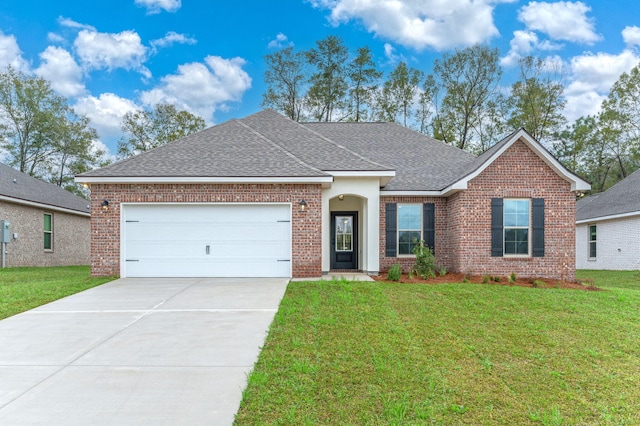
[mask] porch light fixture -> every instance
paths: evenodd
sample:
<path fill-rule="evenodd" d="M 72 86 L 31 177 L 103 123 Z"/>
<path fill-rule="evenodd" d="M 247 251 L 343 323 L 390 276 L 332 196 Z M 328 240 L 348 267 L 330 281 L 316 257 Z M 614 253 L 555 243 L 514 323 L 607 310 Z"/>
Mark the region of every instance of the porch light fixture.
<path fill-rule="evenodd" d="M 307 207 L 307 203 L 303 198 L 299 203 L 299 208 L 301 212 L 305 212 Z"/>
<path fill-rule="evenodd" d="M 104 212 L 108 212 L 109 208 L 109 201 L 105 199 L 101 204 L 102 210 Z"/>
<path fill-rule="evenodd" d="M 338 197 L 338 199 L 339 201 L 343 201 L 344 199 L 344 194 L 340 194 Z"/>

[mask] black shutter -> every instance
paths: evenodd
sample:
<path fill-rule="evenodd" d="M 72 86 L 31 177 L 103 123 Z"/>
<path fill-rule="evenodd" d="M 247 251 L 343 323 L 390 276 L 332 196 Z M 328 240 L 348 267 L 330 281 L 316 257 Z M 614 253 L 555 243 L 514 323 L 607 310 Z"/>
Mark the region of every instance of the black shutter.
<path fill-rule="evenodd" d="M 544 243 L 544 199 L 540 198 L 534 198 L 532 201 L 532 245 L 533 257 L 544 257 L 545 252 Z"/>
<path fill-rule="evenodd" d="M 431 249 L 435 253 L 435 203 L 425 203 L 423 206 L 423 237 L 425 245 Z"/>
<path fill-rule="evenodd" d="M 386 249 L 385 253 L 386 257 L 397 257 L 397 203 L 387 203 L 386 206 Z"/>
<path fill-rule="evenodd" d="M 491 257 L 502 257 L 503 255 L 503 198 L 491 198 Z"/>

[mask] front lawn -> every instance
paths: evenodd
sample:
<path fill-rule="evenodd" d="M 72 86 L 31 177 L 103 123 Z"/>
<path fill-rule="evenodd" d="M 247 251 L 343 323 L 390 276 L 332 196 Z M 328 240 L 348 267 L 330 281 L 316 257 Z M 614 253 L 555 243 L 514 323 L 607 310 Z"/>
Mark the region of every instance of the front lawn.
<path fill-rule="evenodd" d="M 272 424 L 355 424 L 444 424 L 565 425 L 640 424 L 640 272 L 581 271 L 579 279 L 591 278 L 607 292 L 531 288 L 476 284 L 446 284 L 430 285 L 358 282 L 292 282 L 289 286 L 248 384 L 236 421 L 237 425 Z"/>
<path fill-rule="evenodd" d="M 113 280 L 113 277 L 90 277 L 90 266 L 72 266 L 68 267 L 21 267 L 0 269 L 0 319 L 8 317 L 67 296 Z"/>

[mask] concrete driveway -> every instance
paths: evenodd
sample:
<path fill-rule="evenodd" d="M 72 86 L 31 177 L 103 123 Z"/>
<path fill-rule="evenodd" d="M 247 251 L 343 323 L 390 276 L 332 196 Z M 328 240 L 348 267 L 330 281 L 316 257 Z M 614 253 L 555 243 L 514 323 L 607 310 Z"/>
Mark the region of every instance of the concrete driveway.
<path fill-rule="evenodd" d="M 288 279 L 120 279 L 4 320 L 0 321 L 0 424 L 23 425 L 37 424 L 56 425 L 139 425 L 143 424 L 198 425 L 230 425 L 238 408 L 247 375 L 253 367 L 287 285 Z"/>

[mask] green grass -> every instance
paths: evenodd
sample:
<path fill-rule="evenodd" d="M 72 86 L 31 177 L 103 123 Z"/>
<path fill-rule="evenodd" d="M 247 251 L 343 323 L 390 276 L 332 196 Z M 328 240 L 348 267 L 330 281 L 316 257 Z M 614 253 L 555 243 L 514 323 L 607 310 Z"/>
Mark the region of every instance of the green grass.
<path fill-rule="evenodd" d="M 0 269 L 0 320 L 36 307 L 107 282 L 113 280 L 113 277 L 91 277 L 89 266 L 72 266 L 68 267 L 21 267 Z"/>
<path fill-rule="evenodd" d="M 289 424 L 302 425 L 421 425 L 425 424 L 518 425 L 640 425 L 640 272 L 580 271 L 579 278 L 593 278 L 596 285 L 608 289 L 601 292 L 466 284 L 421 285 L 351 282 L 292 282 L 289 286 L 243 396 L 235 425 Z"/>

